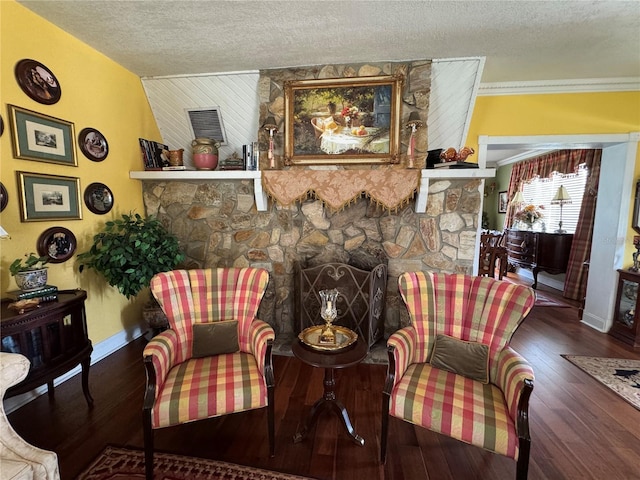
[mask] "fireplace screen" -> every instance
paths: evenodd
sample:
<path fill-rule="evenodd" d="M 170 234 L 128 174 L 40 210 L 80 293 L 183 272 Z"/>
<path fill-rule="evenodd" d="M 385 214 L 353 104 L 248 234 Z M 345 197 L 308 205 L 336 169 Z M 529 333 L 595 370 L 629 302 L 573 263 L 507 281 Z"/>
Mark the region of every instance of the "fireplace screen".
<path fill-rule="evenodd" d="M 296 295 L 295 300 L 297 333 L 310 326 L 321 325 L 325 323 L 320 314 L 321 306 L 320 290 L 337 289 L 339 293 L 337 301 L 337 317 L 333 324 L 344 326 L 354 331 L 371 346 L 384 335 L 384 307 L 387 277 L 387 267 L 383 264 L 379 264 L 371 271 L 362 270 L 346 264 L 338 263 L 330 263 L 305 269 L 300 269 L 296 277 Z"/>

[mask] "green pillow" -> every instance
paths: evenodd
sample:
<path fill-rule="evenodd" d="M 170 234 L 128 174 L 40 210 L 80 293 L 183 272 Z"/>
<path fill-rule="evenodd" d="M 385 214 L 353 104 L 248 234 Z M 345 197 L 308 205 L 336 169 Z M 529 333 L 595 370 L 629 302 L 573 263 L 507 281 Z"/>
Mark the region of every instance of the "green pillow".
<path fill-rule="evenodd" d="M 454 338 L 446 335 L 438 334 L 434 343 L 432 353 L 429 362 L 434 367 L 452 372 L 478 381 L 484 384 L 489 383 L 489 374 L 488 370 L 489 350 L 488 346 L 477 342 L 465 341 Z"/>
<path fill-rule="evenodd" d="M 192 357 L 197 358 L 227 353 L 233 353 L 239 351 L 238 334 L 238 320 L 230 320 L 207 323 L 197 323 L 193 325 L 193 334 Z"/>

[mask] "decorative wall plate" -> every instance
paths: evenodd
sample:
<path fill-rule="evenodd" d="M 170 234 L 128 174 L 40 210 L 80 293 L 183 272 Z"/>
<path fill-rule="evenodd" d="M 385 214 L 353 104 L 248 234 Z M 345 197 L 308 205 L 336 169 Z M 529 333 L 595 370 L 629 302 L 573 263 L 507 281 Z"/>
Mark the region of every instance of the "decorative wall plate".
<path fill-rule="evenodd" d="M 114 198 L 110 189 L 104 183 L 95 182 L 87 186 L 84 192 L 84 200 L 87 208 L 92 212 L 99 215 L 108 213 L 114 205 Z"/>
<path fill-rule="evenodd" d="M 2 183 L 0 183 L 0 212 L 2 212 L 6 207 L 8 203 L 8 193 L 6 189 Z"/>
<path fill-rule="evenodd" d="M 24 92 L 32 99 L 40 103 L 49 105 L 57 103 L 61 97 L 61 87 L 56 77 L 46 66 L 39 62 L 31 59 L 23 59 L 18 62 L 15 67 L 15 76 L 18 83 Z"/>
<path fill-rule="evenodd" d="M 79 146 L 81 150 L 90 160 L 98 162 L 102 161 L 107 157 L 109 149 L 106 138 L 97 130 L 93 128 L 85 128 L 79 133 L 78 140 Z"/>
<path fill-rule="evenodd" d="M 40 256 L 48 256 L 51 263 L 60 263 L 64 262 L 73 256 L 77 246 L 76 238 L 70 230 L 62 227 L 51 227 L 43 232 L 38 239 L 37 246 L 38 252 Z"/>
<path fill-rule="evenodd" d="M 4 122 L 2 117 L 0 114 L 0 135 L 1 137 L 4 131 Z"/>

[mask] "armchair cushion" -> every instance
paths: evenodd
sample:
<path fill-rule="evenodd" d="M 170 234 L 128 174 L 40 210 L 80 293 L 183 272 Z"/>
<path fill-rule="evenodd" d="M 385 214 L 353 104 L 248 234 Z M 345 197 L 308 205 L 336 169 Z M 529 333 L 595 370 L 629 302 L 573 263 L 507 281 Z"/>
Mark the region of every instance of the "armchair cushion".
<path fill-rule="evenodd" d="M 228 320 L 226 321 L 212 322 L 197 324 L 193 324 L 193 335 L 192 358 L 199 358 L 226 353 L 234 353 L 239 351 L 238 334 L 238 320 Z"/>
<path fill-rule="evenodd" d="M 438 334 L 435 341 L 429 363 L 434 367 L 446 370 L 478 381 L 484 384 L 489 383 L 488 366 L 488 359 L 489 347 L 480 343 L 461 340 L 442 334 Z"/>
<path fill-rule="evenodd" d="M 509 414 L 502 391 L 495 385 L 482 383 L 448 371 L 436 368 L 428 364 L 411 364 L 392 392 L 389 414 L 436 432 L 511 458 L 518 458 L 518 438 L 513 420 Z"/>
<path fill-rule="evenodd" d="M 160 390 L 152 412 L 153 428 L 161 428 L 216 416 L 258 408 L 267 406 L 267 390 L 265 380 L 258 368 L 255 358 L 250 354 L 240 352 L 187 360 L 174 367 L 169 373 L 163 386 Z"/>

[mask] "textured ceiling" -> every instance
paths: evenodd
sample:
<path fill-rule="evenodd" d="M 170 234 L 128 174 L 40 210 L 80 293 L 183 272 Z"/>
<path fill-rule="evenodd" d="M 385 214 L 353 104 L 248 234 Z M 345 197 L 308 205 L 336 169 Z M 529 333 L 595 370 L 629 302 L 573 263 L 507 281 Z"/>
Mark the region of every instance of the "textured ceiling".
<path fill-rule="evenodd" d="M 17 0 L 23 5 L 140 76 L 180 75 L 242 71 L 305 65 L 477 56 L 487 57 L 482 83 L 600 78 L 640 77 L 640 1 L 348 1 L 193 1 L 183 0 L 163 1 L 67 0 L 45 1 Z"/>

